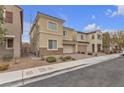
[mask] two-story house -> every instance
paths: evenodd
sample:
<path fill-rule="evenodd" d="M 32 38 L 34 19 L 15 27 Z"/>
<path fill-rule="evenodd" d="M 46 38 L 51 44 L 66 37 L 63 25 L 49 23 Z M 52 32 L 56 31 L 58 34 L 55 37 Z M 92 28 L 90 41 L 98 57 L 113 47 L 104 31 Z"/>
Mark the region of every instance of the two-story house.
<path fill-rule="evenodd" d="M 30 40 L 31 48 L 32 52 L 38 55 L 47 55 L 58 54 L 62 54 L 63 52 L 63 38 L 62 40 L 63 32 L 63 26 L 64 20 L 54 17 L 52 17 L 48 15 L 42 13 L 38 13 L 36 17 L 35 23 L 34 24 L 32 28 L 31 29 L 30 36 Z"/>
<path fill-rule="evenodd" d="M 96 53 L 102 49 L 102 32 L 98 30 L 98 31 L 91 32 L 87 33 L 75 31 L 75 29 L 63 26 L 64 20 L 58 18 L 42 13 L 38 13 L 36 17 L 35 21 L 31 29 L 30 34 L 30 39 L 31 49 L 32 53 L 33 53 L 39 56 L 44 55 L 52 55 L 68 53 L 79 53 L 77 52 L 84 53 L 89 53 L 87 52 L 94 53 L 92 52 Z"/>
<path fill-rule="evenodd" d="M 5 5 L 3 6 L 4 8 L 4 17 L 5 21 L 3 25 L 3 28 L 7 29 L 5 37 L 5 41 L 4 45 L 0 46 L 0 57 L 1 57 L 6 54 L 12 54 L 14 58 L 15 57 L 20 57 L 21 55 L 21 46 L 22 42 L 20 41 L 22 41 L 23 27 L 23 11 L 20 7 L 13 5 Z"/>
<path fill-rule="evenodd" d="M 81 47 L 78 49 L 83 49 L 86 51 L 84 52 L 95 53 L 100 52 L 102 49 L 102 32 L 100 30 L 96 30 L 96 31 L 91 32 L 87 32 L 83 33 L 85 32 L 81 33 L 83 32 L 78 32 L 77 39 L 77 41 L 81 41 L 86 42 L 88 43 L 83 46 L 85 47 Z"/>

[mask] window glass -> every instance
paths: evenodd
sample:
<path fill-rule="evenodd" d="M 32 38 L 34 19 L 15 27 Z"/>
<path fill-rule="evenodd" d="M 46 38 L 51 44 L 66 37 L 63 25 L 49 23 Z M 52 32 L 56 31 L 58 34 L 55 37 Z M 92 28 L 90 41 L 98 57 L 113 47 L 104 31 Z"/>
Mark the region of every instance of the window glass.
<path fill-rule="evenodd" d="M 63 36 L 67 36 L 67 32 L 65 31 L 63 31 Z"/>
<path fill-rule="evenodd" d="M 49 22 L 48 24 L 48 28 L 52 31 L 56 31 L 57 29 L 57 24 L 52 22 Z"/>
<path fill-rule="evenodd" d="M 5 14 L 5 22 L 8 23 L 13 23 L 13 13 L 8 11 L 6 11 Z"/>
<path fill-rule="evenodd" d="M 57 41 L 55 40 L 49 40 L 49 47 L 48 45 L 49 49 L 57 49 Z"/>
<path fill-rule="evenodd" d="M 7 39 L 7 48 L 13 48 L 13 38 L 9 38 L 11 39 Z"/>
<path fill-rule="evenodd" d="M 85 39 L 84 38 L 82 34 L 81 36 L 81 40 Z"/>
<path fill-rule="evenodd" d="M 92 37 L 93 40 L 95 38 L 93 34 Z"/>
<path fill-rule="evenodd" d="M 101 40 L 101 35 L 98 34 L 97 36 L 98 37 L 96 38 Z"/>

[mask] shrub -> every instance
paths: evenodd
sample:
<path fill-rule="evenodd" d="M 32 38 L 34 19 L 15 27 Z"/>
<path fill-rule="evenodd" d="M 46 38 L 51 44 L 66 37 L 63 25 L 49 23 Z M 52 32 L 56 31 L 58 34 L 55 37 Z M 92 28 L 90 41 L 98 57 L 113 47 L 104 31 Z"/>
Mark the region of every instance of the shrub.
<path fill-rule="evenodd" d="M 0 71 L 3 71 L 8 69 L 9 65 L 10 64 L 0 64 Z"/>
<path fill-rule="evenodd" d="M 10 61 L 13 57 L 13 55 L 11 54 L 5 54 L 3 57 L 3 61 Z"/>
<path fill-rule="evenodd" d="M 56 58 L 54 57 L 48 57 L 47 56 L 46 61 L 50 63 L 55 62 L 56 62 Z"/>
<path fill-rule="evenodd" d="M 68 60 L 72 59 L 72 57 L 70 56 L 65 56 L 64 58 Z"/>
<path fill-rule="evenodd" d="M 63 59 L 65 57 L 60 56 L 59 59 Z"/>
<path fill-rule="evenodd" d="M 68 59 L 63 58 L 62 61 L 66 61 Z"/>
<path fill-rule="evenodd" d="M 92 53 L 88 53 L 88 55 L 92 55 Z"/>
<path fill-rule="evenodd" d="M 81 52 L 81 54 L 85 54 L 85 52 Z"/>
<path fill-rule="evenodd" d="M 77 60 L 74 58 L 72 58 L 72 60 Z"/>

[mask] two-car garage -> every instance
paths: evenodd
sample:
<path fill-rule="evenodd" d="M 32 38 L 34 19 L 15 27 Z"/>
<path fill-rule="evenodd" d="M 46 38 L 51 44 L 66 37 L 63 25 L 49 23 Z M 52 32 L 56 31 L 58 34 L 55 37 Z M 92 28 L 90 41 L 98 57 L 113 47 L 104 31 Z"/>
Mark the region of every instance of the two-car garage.
<path fill-rule="evenodd" d="M 75 45 L 63 45 L 63 53 L 75 53 L 76 51 L 75 52 L 76 48 Z M 84 53 L 88 52 L 87 51 L 87 45 L 78 45 L 77 48 L 77 52 Z"/>
<path fill-rule="evenodd" d="M 74 53 L 78 52 L 82 53 L 86 53 L 87 51 L 88 42 L 74 42 L 68 41 L 64 41 L 63 44 L 63 53 Z"/>

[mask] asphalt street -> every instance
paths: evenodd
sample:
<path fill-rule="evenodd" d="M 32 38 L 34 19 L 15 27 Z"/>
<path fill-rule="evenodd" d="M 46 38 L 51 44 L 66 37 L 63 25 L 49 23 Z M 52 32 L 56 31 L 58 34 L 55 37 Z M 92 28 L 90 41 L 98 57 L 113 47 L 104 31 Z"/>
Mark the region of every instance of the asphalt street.
<path fill-rule="evenodd" d="M 25 85 L 25 87 L 124 87 L 124 57 L 121 57 L 119 58 L 105 62 L 101 63 L 88 67 L 84 68 L 74 71 L 63 74 L 56 76 L 43 80 L 35 82 Z"/>

